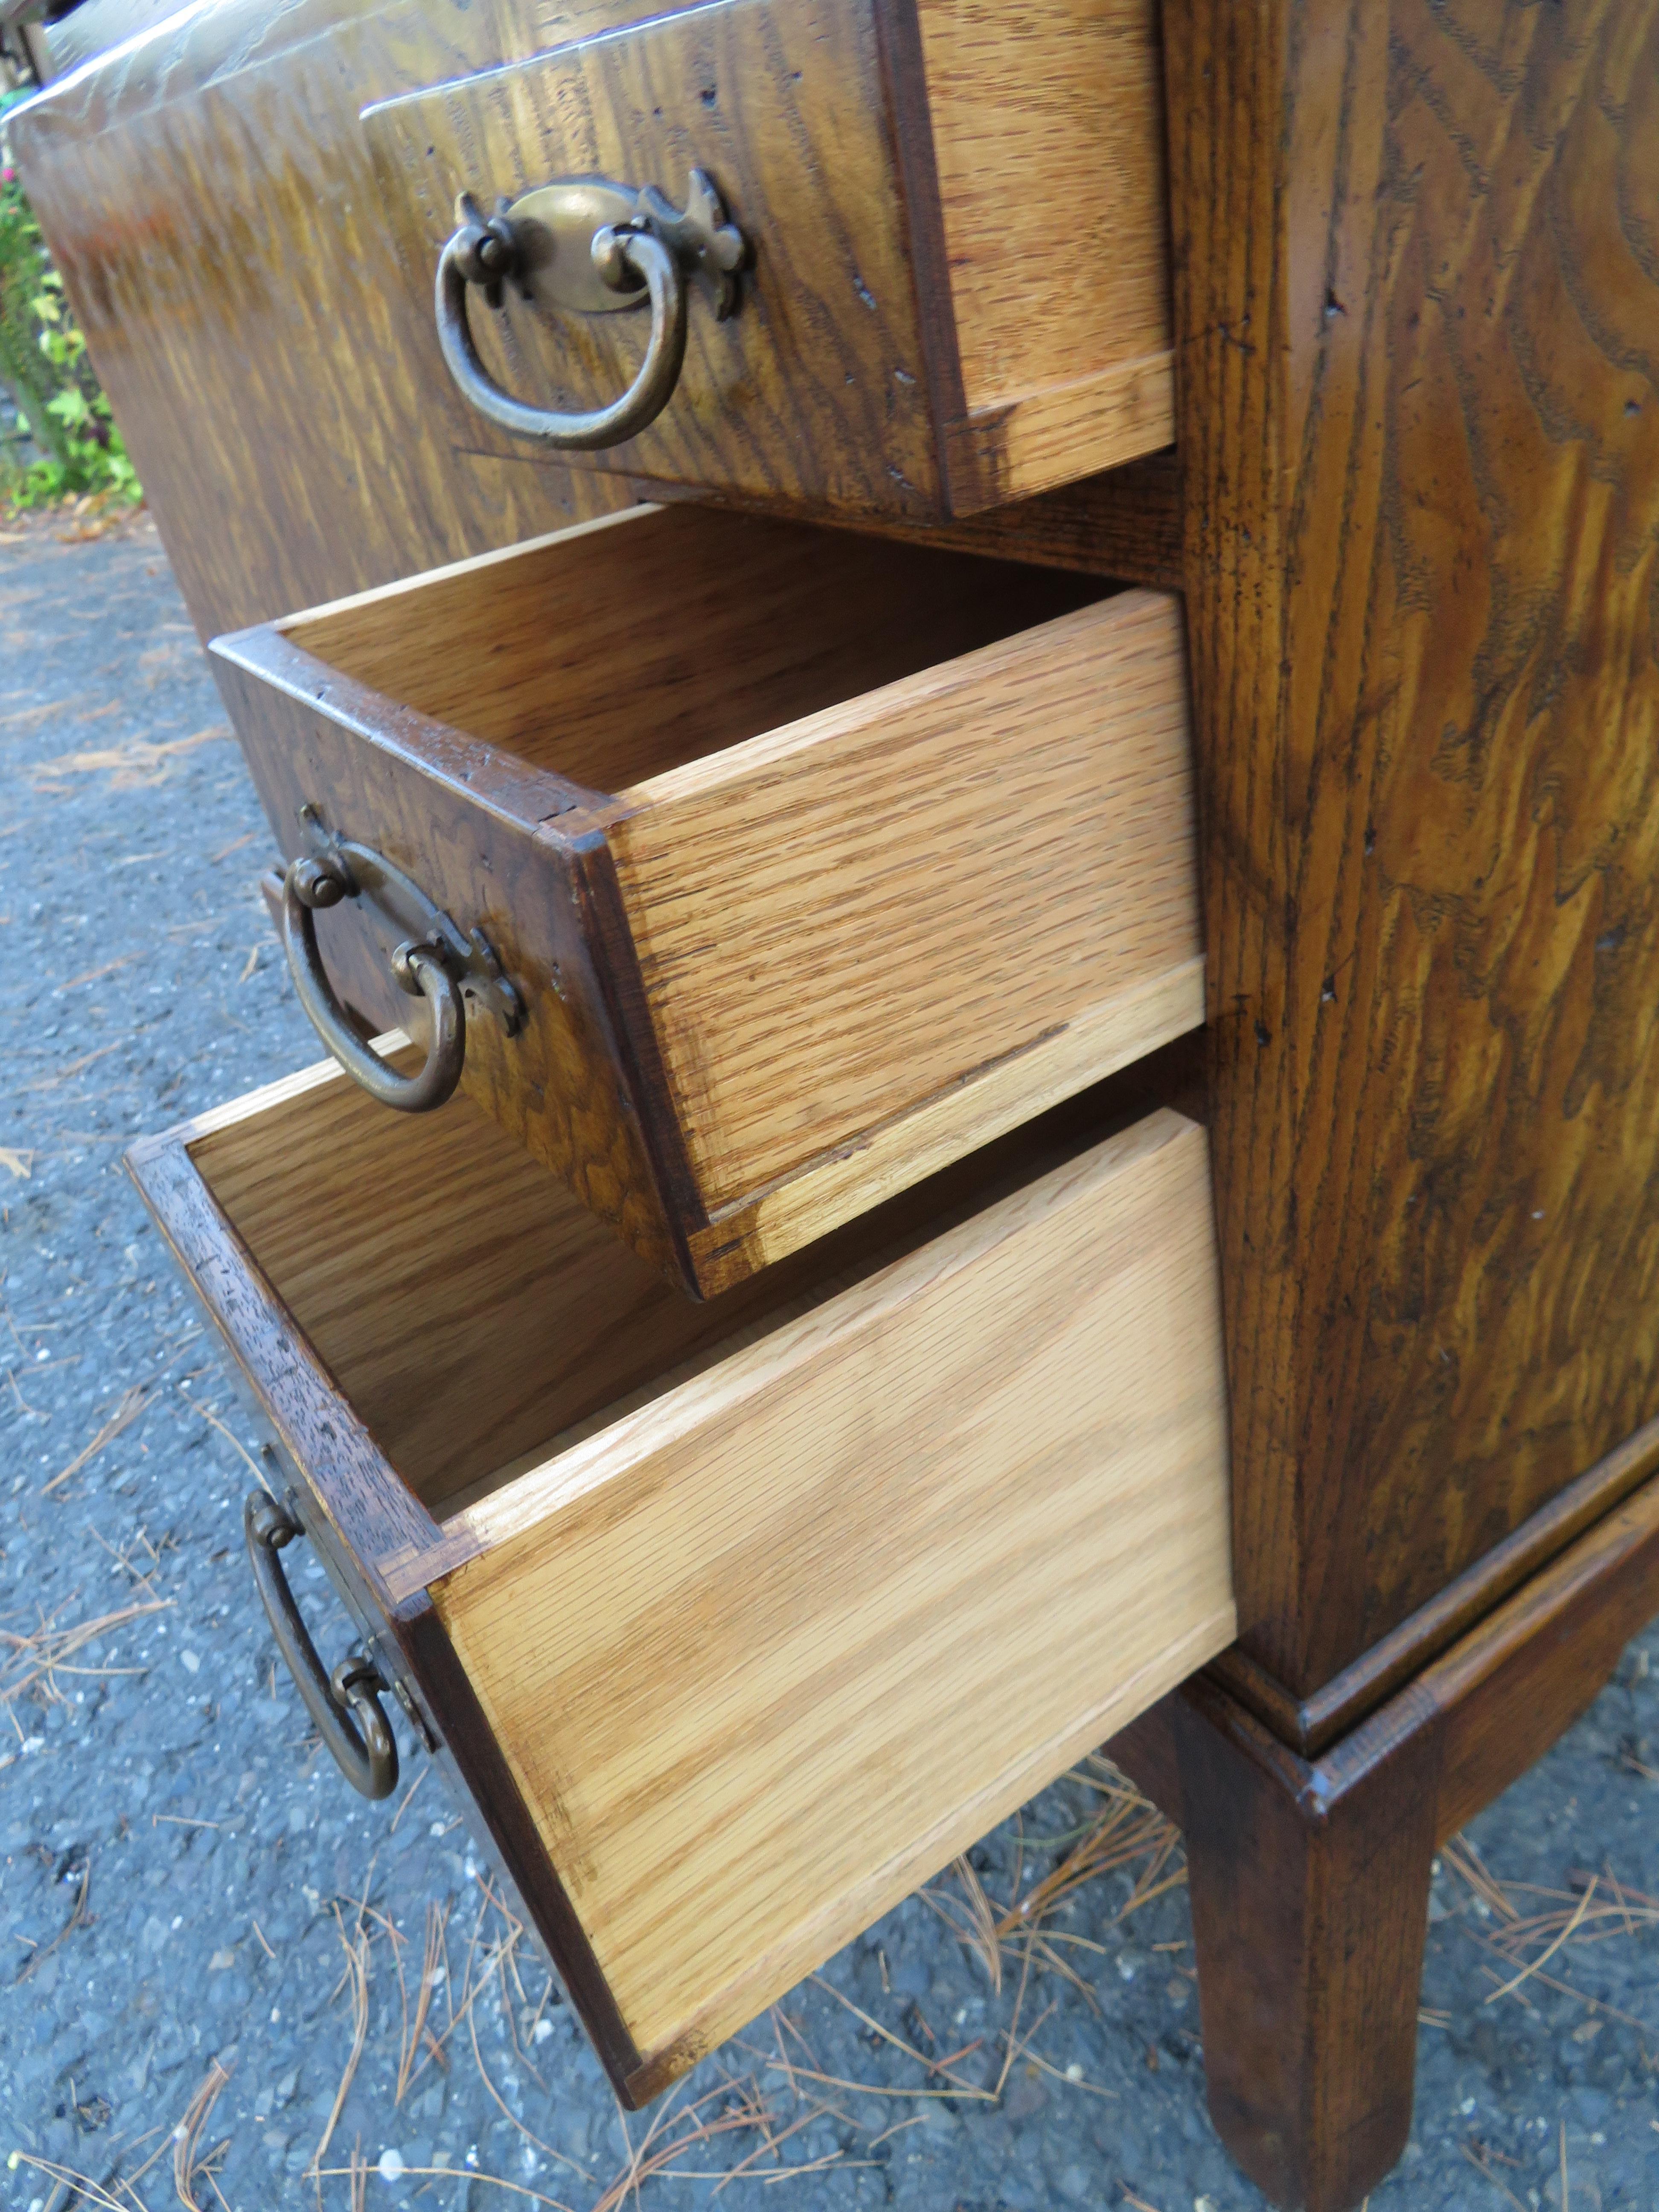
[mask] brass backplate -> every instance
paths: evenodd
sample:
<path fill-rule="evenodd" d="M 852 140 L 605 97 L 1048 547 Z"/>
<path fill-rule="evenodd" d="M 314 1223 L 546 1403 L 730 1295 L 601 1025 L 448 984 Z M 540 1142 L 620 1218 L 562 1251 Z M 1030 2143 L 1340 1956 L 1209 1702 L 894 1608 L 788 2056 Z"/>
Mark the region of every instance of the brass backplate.
<path fill-rule="evenodd" d="M 637 215 L 639 193 L 601 178 L 559 179 L 520 196 L 505 209 L 520 257 L 511 281 L 525 297 L 542 307 L 557 307 L 585 313 L 608 313 L 639 307 L 647 298 L 643 283 L 620 292 L 605 284 L 594 264 L 592 252 L 593 235 L 603 228 L 629 224 Z"/>

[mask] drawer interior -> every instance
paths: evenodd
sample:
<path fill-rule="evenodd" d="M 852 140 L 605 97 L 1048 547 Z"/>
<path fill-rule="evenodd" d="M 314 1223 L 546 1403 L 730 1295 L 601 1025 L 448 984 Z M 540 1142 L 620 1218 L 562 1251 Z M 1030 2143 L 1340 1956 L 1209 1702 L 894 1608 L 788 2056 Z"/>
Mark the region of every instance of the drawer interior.
<path fill-rule="evenodd" d="M 1101 599 L 1113 589 L 1100 580 L 892 540 L 686 506 L 640 508 L 295 617 L 279 626 L 290 642 L 366 686 L 592 791 L 621 794 L 654 777 Z"/>
<path fill-rule="evenodd" d="M 431 1115 L 391 1115 L 327 1062 L 204 1118 L 186 1146 L 196 1170 L 391 1467 L 441 1523 L 568 1446 L 824 1300 L 1174 1096 L 1190 1111 L 1195 1098 L 1194 1040 L 1183 1039 L 704 1304 L 688 1302 L 464 1095 Z"/>

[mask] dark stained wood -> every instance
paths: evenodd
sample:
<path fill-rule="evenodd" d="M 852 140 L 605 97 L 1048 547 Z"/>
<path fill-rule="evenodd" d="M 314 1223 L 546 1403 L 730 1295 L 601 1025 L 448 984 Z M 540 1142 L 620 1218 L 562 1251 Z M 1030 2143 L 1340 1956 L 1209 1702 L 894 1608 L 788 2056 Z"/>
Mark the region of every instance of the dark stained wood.
<path fill-rule="evenodd" d="M 1319 1691 L 1297 1702 L 1237 1647 L 1211 1664 L 1210 1673 L 1237 1701 L 1267 1723 L 1282 1741 L 1309 1759 L 1323 1752 L 1499 1604 L 1518 1586 L 1659 1468 L 1659 1421 L 1651 1422 L 1569 1486 Z"/>
<path fill-rule="evenodd" d="M 12 126 L 15 155 L 137 466 L 198 632 L 206 636 L 582 519 L 633 496 L 628 488 L 456 447 L 434 425 L 428 393 L 410 371 L 432 316 L 429 297 L 410 294 L 388 249 L 359 110 L 371 98 L 535 50 L 544 42 L 534 0 L 438 13 L 415 0 L 363 9 L 342 0 L 308 0 L 276 13 L 254 0 L 228 1 L 150 27 L 145 38 L 64 79 Z"/>
<path fill-rule="evenodd" d="M 298 1489 L 301 1519 L 384 1671 L 400 1681 L 475 1827 L 481 1817 L 491 1850 L 527 1911 L 617 2092 L 632 2107 L 643 2099 L 629 2088 L 641 2062 L 468 1680 L 424 1590 L 394 1598 L 385 1577 L 411 1549 L 430 1553 L 440 1540 L 438 1526 L 387 1462 L 309 1346 L 188 1157 L 189 1125 L 131 1147 L 126 1163 L 149 1209 L 233 1356 L 234 1373 L 278 1450 L 271 1472 Z"/>
<path fill-rule="evenodd" d="M 185 1151 L 188 1129 L 139 1140 L 125 1155 L 128 1170 L 173 1254 L 219 1332 L 248 1376 L 271 1381 L 259 1394 L 263 1411 L 288 1462 L 302 1469 L 328 1468 L 327 1492 L 307 1481 L 310 1501 L 336 1534 L 339 1553 L 360 1562 L 365 1599 L 384 1620 L 395 1609 L 379 1564 L 410 1549 L 426 1549 L 438 1539 L 437 1523 L 394 1473 L 363 1426 L 343 1407 L 338 1391 L 215 1200 Z"/>
<path fill-rule="evenodd" d="M 1659 279 L 1648 240 L 1659 193 L 1659 4 L 1597 0 L 1565 10 L 1504 1 L 1168 1 L 1165 14 L 1188 615 L 1204 835 L 1217 1191 L 1227 1307 L 1242 1647 L 1293 1704 L 1313 1695 L 1659 1411 L 1659 678 L 1650 617 L 1659 550 Z"/>
<path fill-rule="evenodd" d="M 389 229 L 411 291 L 426 292 L 461 189 L 485 205 L 563 174 L 602 174 L 680 193 L 693 167 L 708 171 L 753 251 L 738 312 L 720 325 L 694 305 L 680 385 L 657 421 L 626 444 L 574 459 L 572 465 L 859 515 L 966 514 L 1136 458 L 1169 442 L 1171 390 L 1156 18 L 1151 0 L 1121 0 L 1109 11 L 1051 7 L 1011 33 L 993 14 L 972 25 L 944 8 L 919 22 L 916 0 L 711 0 L 556 44 L 545 54 L 373 106 L 365 115 Z M 641 317 L 561 317 L 515 302 L 510 287 L 498 314 L 476 309 L 474 331 L 493 381 L 532 404 L 598 406 L 626 387 L 644 349 Z M 1073 245 L 1058 309 L 1053 284 L 1036 274 L 1070 204 L 1087 208 L 1106 233 Z M 526 449 L 473 413 L 474 435 L 490 452 Z M 446 374 L 431 337 L 422 367 L 441 411 Z M 990 90 L 1002 94 L 1006 127 L 982 128 Z M 470 404 L 451 392 L 448 406 L 464 427 Z"/>
<path fill-rule="evenodd" d="M 1230 1729 L 1216 1726 L 1200 1690 L 1167 1703 L 1182 1796 L 1207 2094 L 1213 2123 L 1233 2156 L 1274 2203 L 1330 2212 L 1356 2204 L 1402 2153 L 1411 2122 L 1419 1993 L 1433 1849 L 1433 1796 L 1420 1787 L 1436 1747 L 1428 1737 L 1408 1738 L 1397 1758 L 1330 1801 L 1267 1731 L 1240 1714 Z"/>
<path fill-rule="evenodd" d="M 1073 484 L 951 522 L 890 526 L 884 534 L 1037 564 L 1072 568 L 1162 589 L 1178 590 L 1183 586 L 1183 517 L 1179 468 L 1175 453 L 1164 451 Z"/>
<path fill-rule="evenodd" d="M 464 1086 L 653 1265 L 689 1283 L 693 1271 L 663 1188 L 687 1187 L 682 1154 L 672 1115 L 645 1111 L 621 1088 L 624 1066 L 648 1066 L 649 1029 L 623 1054 L 592 960 L 596 942 L 623 953 L 592 920 L 591 869 L 604 851 L 594 821 L 604 807 L 576 811 L 591 793 L 410 708 L 388 715 L 380 696 L 290 646 L 278 633 L 258 631 L 236 642 L 237 658 L 221 657 L 218 672 L 263 799 L 289 858 L 300 850 L 299 809 L 317 802 L 330 825 L 368 838 L 444 908 L 483 932 L 520 993 L 526 1018 L 514 1037 L 489 1018 L 469 1019 Z M 319 943 L 346 1005 L 377 1030 L 410 1021 L 411 1004 L 397 988 L 362 917 L 338 908 L 319 916 Z M 562 816 L 574 834 L 549 834 L 542 825 Z M 325 708 L 306 696 L 325 679 Z"/>
<path fill-rule="evenodd" d="M 1169 1697 L 1106 1747 L 1185 1832 L 1188 1855 L 1211 2112 L 1229 2148 L 1275 2202 L 1334 2212 L 1358 2203 L 1398 2156 L 1410 2124 L 1416 2011 L 1431 1852 L 1517 1778 L 1588 1708 L 1614 1669 L 1626 1643 L 1659 1607 L 1659 1479 L 1649 1479 L 1360 1725 L 1311 1762 L 1297 1755 L 1207 1672 Z"/>
<path fill-rule="evenodd" d="M 572 458 L 574 466 L 793 502 L 803 497 L 854 512 L 937 513 L 945 501 L 895 143 L 889 131 L 874 21 L 867 0 L 720 0 L 641 25 L 371 108 L 363 118 L 392 240 L 410 296 L 426 300 L 460 188 L 487 206 L 559 175 L 601 175 L 657 185 L 679 204 L 693 167 L 710 172 L 755 254 L 738 312 L 721 323 L 693 293 L 684 364 L 674 396 L 653 424 L 622 447 Z M 499 316 L 474 305 L 471 325 L 487 370 L 499 386 L 527 402 L 568 408 L 604 405 L 630 382 L 643 352 L 645 315 L 550 316 L 515 301 L 509 290 Z M 526 448 L 472 408 L 452 381 L 430 327 L 410 366 L 446 437 L 512 456 Z"/>
<path fill-rule="evenodd" d="M 551 24 L 536 0 L 438 12 L 415 0 L 362 9 L 341 0 L 307 0 L 276 13 L 253 0 L 228 0 L 171 21 L 143 0 L 91 0 L 49 33 L 64 76 L 10 130 L 17 159 L 141 476 L 202 639 L 538 534 L 636 500 L 641 488 L 513 447 L 476 416 L 458 429 L 447 375 L 432 384 L 430 276 L 414 285 L 392 250 L 360 110 L 380 99 L 529 56 L 583 31 L 662 14 L 655 0 L 580 0 Z M 1116 507 L 1102 479 L 1020 505 L 1018 525 L 986 518 L 998 550 L 1012 528 L 1030 543 L 1030 557 L 1103 572 L 1088 515 Z"/>

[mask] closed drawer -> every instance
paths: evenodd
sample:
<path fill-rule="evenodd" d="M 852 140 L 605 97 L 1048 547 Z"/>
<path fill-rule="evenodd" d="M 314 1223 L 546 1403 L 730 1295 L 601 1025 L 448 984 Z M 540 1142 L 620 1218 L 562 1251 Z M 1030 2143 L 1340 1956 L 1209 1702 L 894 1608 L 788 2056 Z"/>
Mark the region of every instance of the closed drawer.
<path fill-rule="evenodd" d="M 325 1064 L 135 1151 L 135 1175 L 263 1407 L 306 1524 L 507 1865 L 625 2099 L 647 2097 L 1234 1636 L 1216 1273 L 1205 1133 L 1176 1110 L 1076 1101 L 720 1300 L 692 1305 L 623 1247 L 475 1107 L 400 1122 Z"/>
<path fill-rule="evenodd" d="M 498 961 L 517 1011 L 498 1018 L 487 990 L 465 1016 L 462 1085 L 640 1251 L 698 1295 L 716 1291 L 1204 1018 L 1186 688 L 1176 602 L 1061 574 L 833 532 L 685 507 L 637 511 L 216 643 L 224 686 L 271 819 L 291 855 L 339 836 L 380 854 Z M 314 915 L 318 946 L 342 997 L 380 1028 L 399 1018 L 386 960 L 408 923 L 362 896 Z"/>
<path fill-rule="evenodd" d="M 370 106 L 363 115 L 395 249 L 411 293 L 425 301 L 465 192 L 483 218 L 501 202 L 506 223 L 480 264 L 477 226 L 453 263 L 480 281 L 452 289 L 443 318 L 465 317 L 476 362 L 447 368 L 436 332 L 419 368 L 434 417 L 455 444 L 526 456 L 560 434 L 548 417 L 605 407 L 632 386 L 644 363 L 652 316 L 635 270 L 623 295 L 597 287 L 589 246 L 596 220 L 626 217 L 640 191 L 654 187 L 684 214 L 694 171 L 708 178 L 720 204 L 723 298 L 689 286 L 683 368 L 655 416 L 577 459 L 634 476 L 776 501 L 885 514 L 964 514 L 1090 474 L 1171 442 L 1173 412 L 1158 0 L 1036 0 L 1013 12 L 985 0 L 724 0 L 629 21 L 628 7 L 609 0 L 585 15 L 592 32 L 534 58 Z M 603 204 L 548 199 L 554 180 L 600 177 L 629 188 Z M 542 415 L 542 428 L 518 421 L 483 386 Z"/>

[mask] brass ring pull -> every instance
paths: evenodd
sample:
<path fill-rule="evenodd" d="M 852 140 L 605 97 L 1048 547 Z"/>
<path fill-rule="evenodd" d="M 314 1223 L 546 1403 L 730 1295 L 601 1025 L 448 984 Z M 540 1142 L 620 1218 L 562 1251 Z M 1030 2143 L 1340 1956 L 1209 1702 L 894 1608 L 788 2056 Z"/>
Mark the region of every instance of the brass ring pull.
<path fill-rule="evenodd" d="M 354 1788 L 371 1801 L 386 1798 L 395 1789 L 399 1774 L 396 1741 L 377 1698 L 388 1686 L 368 1656 L 357 1653 L 326 1674 L 276 1556 L 280 1549 L 304 1532 L 299 1522 L 275 1499 L 258 1489 L 246 1499 L 244 1517 L 246 1542 L 257 1586 L 281 1654 L 312 1718 L 335 1760 Z"/>
<path fill-rule="evenodd" d="M 403 1111 L 425 1111 L 440 1106 L 453 1094 L 465 1068 L 466 1006 L 493 1014 L 510 1037 L 522 1025 L 523 1005 L 480 930 L 466 933 L 413 881 L 373 848 L 327 832 L 315 807 L 308 804 L 300 809 L 300 826 L 309 851 L 296 858 L 285 872 L 283 906 L 283 936 L 298 998 L 325 1046 L 340 1065 L 374 1097 Z M 374 1053 L 357 1035 L 333 992 L 318 945 L 313 911 L 357 899 L 373 924 L 400 989 L 425 1000 L 431 1012 L 431 1038 L 424 1064 L 415 1075 L 404 1076 Z"/>
<path fill-rule="evenodd" d="M 330 906 L 357 893 L 349 868 L 336 854 L 319 859 L 302 857 L 290 864 L 285 877 L 283 915 L 284 942 L 295 988 L 301 1005 L 330 1053 L 364 1090 L 385 1104 L 409 1112 L 430 1111 L 452 1096 L 463 1071 L 465 1047 L 465 1014 L 460 991 L 433 945 L 405 941 L 392 955 L 392 973 L 401 989 L 425 999 L 431 1014 L 431 1037 L 425 1062 L 416 1074 L 405 1077 L 372 1050 L 353 1030 L 331 988 L 317 941 L 312 909 Z"/>
<path fill-rule="evenodd" d="M 513 433 L 562 450 L 592 451 L 620 444 L 646 428 L 665 408 L 680 376 L 686 344 L 688 278 L 706 290 L 720 320 L 737 306 L 736 274 L 748 252 L 706 174 L 693 170 L 685 212 L 678 211 L 654 186 L 638 191 L 598 179 L 564 179 L 498 204 L 487 219 L 468 194 L 457 202 L 458 228 L 441 250 L 436 276 L 435 313 L 440 346 L 454 382 L 476 408 Z M 508 281 L 532 302 L 585 313 L 611 313 L 649 301 L 652 325 L 643 362 L 627 391 L 605 407 L 564 413 L 526 404 L 497 386 L 482 363 L 468 319 L 468 289 L 480 289 L 495 307 Z"/>

